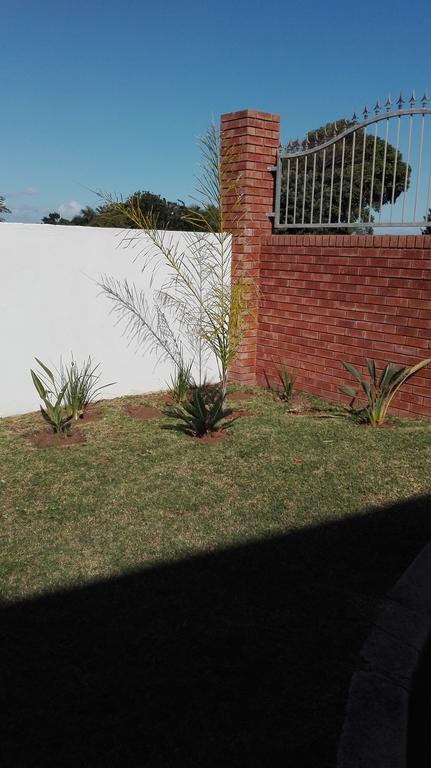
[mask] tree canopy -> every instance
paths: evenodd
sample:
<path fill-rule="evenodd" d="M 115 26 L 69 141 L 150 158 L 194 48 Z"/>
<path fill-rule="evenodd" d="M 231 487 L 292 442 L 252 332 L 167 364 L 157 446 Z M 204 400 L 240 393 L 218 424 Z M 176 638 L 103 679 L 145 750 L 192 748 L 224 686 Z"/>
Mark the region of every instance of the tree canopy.
<path fill-rule="evenodd" d="M 190 210 L 203 211 L 197 206 L 187 207 L 182 201 L 174 202 L 169 201 L 159 195 L 154 194 L 148 191 L 137 191 L 128 197 L 124 202 L 124 209 L 120 210 L 110 202 L 106 202 L 94 209 L 89 206 L 84 207 L 79 214 L 70 219 L 63 219 L 58 212 L 50 213 L 42 219 L 42 223 L 81 226 L 92 226 L 136 229 L 137 225 L 135 221 L 127 215 L 128 206 L 133 200 L 133 206 L 137 205 L 144 216 L 151 215 L 159 228 L 173 231 L 202 230 L 204 225 L 200 222 L 190 223 Z M 214 211 L 207 209 L 208 220 L 214 216 Z"/>
<path fill-rule="evenodd" d="M 7 214 L 12 212 L 10 210 L 6 205 L 5 200 L 5 197 L 1 195 L 0 196 L 0 214 L 5 213 Z M 4 221 L 3 220 L 0 216 L 0 221 Z"/>
<path fill-rule="evenodd" d="M 407 176 L 407 189 L 410 181 L 411 168 L 403 161 L 401 152 L 388 143 L 385 156 L 385 141 L 379 137 L 376 138 L 374 157 L 374 136 L 365 136 L 364 130 L 361 129 L 345 137 L 344 148 L 344 165 L 342 162 L 343 142 L 339 141 L 327 149 L 323 164 L 323 151 L 319 152 L 316 161 L 314 192 L 314 199 L 312 195 L 314 161 L 308 156 L 307 166 L 303 157 L 299 159 L 297 179 L 297 203 L 296 222 L 301 221 L 302 217 L 304 181 L 305 181 L 305 222 L 310 222 L 312 213 L 314 222 L 319 222 L 322 185 L 323 178 L 322 221 L 336 223 L 340 217 L 341 222 L 347 221 L 349 213 L 350 186 L 353 188 L 350 208 L 350 221 L 357 224 L 357 231 L 372 231 L 372 224 L 375 214 L 394 197 L 394 203 L 404 190 Z M 308 133 L 309 146 L 313 147 L 315 143 L 321 144 L 329 138 L 340 134 L 355 123 L 343 120 L 330 123 Z M 293 211 L 294 179 L 295 161 L 291 161 L 291 169 L 289 187 L 289 207 L 287 223 L 294 223 Z M 287 186 L 287 178 L 284 172 L 282 181 L 281 204 L 281 211 L 285 211 Z M 302 150 L 303 144 L 296 141 L 292 146 L 292 152 Z M 332 197 L 331 201 L 330 181 L 334 156 L 334 171 Z M 341 225 L 338 229 L 331 232 L 352 232 Z M 362 178 L 362 160 L 365 141 L 364 169 Z M 299 222 L 297 232 L 304 231 Z M 385 166 L 385 173 L 383 178 L 383 166 Z"/>

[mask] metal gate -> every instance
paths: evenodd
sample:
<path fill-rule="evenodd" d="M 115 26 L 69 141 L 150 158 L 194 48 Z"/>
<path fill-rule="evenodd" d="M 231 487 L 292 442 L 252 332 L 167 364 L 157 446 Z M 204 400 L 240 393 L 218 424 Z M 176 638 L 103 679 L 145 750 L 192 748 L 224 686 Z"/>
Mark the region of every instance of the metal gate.
<path fill-rule="evenodd" d="M 388 98 L 382 110 L 378 101 L 371 114 L 366 106 L 360 123 L 354 113 L 351 121 L 329 124 L 324 128 L 308 133 L 304 142 L 290 141 L 286 147 L 279 147 L 276 165 L 270 168 L 275 174 L 275 205 L 273 214 L 275 231 L 336 229 L 347 231 L 371 231 L 376 227 L 421 227 L 430 220 L 431 172 L 431 129 L 429 100 L 426 92 L 418 103 L 413 92 L 406 105 L 401 95 L 395 104 Z"/>

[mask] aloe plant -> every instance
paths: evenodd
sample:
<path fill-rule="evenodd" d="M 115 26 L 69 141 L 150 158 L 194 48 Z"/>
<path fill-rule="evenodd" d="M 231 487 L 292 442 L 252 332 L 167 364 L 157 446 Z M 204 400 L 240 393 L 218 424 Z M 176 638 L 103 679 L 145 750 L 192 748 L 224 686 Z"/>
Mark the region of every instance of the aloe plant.
<path fill-rule="evenodd" d="M 355 413 L 363 420 L 375 427 L 383 423 L 385 419 L 392 400 L 399 389 L 405 382 L 431 362 L 431 358 L 424 359 L 415 365 L 397 368 L 393 363 L 387 363 L 379 376 L 377 372 L 377 367 L 374 359 L 364 358 L 369 374 L 369 380 L 363 379 L 359 371 L 350 363 L 342 361 L 342 366 L 347 372 L 351 373 L 360 385 L 367 399 L 367 405 L 363 408 L 355 408 L 355 403 L 358 397 L 358 390 L 353 387 L 347 386 L 340 387 L 340 391 L 352 398 L 349 406 L 350 410 Z"/>
<path fill-rule="evenodd" d="M 42 368 L 49 380 L 53 386 L 53 390 L 48 390 L 40 377 L 31 369 L 31 374 L 34 385 L 45 407 L 40 406 L 42 416 L 50 425 L 54 433 L 65 434 L 69 428 L 72 416 L 65 413 L 63 403 L 66 386 L 57 391 L 53 373 L 40 361 L 36 358 L 37 362 Z"/>
<path fill-rule="evenodd" d="M 225 422 L 223 421 L 233 413 L 232 409 L 224 407 L 225 396 L 222 389 L 214 394 L 210 394 L 206 391 L 196 389 L 192 394 L 190 400 L 186 402 L 180 407 L 171 407 L 164 409 L 164 415 L 178 420 L 183 423 L 177 427 L 191 436 L 202 437 L 209 433 L 225 428 L 233 422 Z"/>

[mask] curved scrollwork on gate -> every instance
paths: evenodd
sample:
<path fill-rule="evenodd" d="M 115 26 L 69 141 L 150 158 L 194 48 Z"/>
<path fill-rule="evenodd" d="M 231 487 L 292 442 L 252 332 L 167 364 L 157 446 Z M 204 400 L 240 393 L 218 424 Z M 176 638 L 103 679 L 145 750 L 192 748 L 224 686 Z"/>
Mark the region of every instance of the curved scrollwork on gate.
<path fill-rule="evenodd" d="M 323 129 L 309 133 L 303 142 L 296 141 L 279 148 L 276 165 L 270 169 L 275 173 L 275 209 L 273 214 L 275 231 L 303 230 L 330 230 L 367 232 L 377 227 L 423 227 L 425 222 L 430 222 L 431 176 L 431 110 L 427 93 L 417 102 L 414 92 L 406 104 L 401 95 L 395 104 L 388 98 L 382 110 L 378 101 L 371 114 L 366 106 L 360 123 L 354 114 L 351 121 L 329 124 Z"/>

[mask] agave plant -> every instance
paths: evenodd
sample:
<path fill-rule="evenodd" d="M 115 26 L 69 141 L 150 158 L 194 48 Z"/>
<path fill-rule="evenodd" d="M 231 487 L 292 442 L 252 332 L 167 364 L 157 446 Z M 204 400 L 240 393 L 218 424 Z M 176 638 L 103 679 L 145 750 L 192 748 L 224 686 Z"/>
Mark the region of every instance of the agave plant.
<path fill-rule="evenodd" d="M 171 407 L 164 410 L 165 415 L 169 417 L 174 418 L 182 422 L 177 428 L 191 435 L 197 437 L 202 437 L 209 433 L 228 427 L 232 422 L 223 421 L 233 413 L 232 409 L 224 407 L 225 396 L 223 390 L 211 394 L 206 391 L 196 389 L 192 394 L 190 400 L 186 402 L 180 407 Z"/>
<path fill-rule="evenodd" d="M 352 398 L 349 406 L 350 410 L 355 413 L 363 420 L 375 427 L 383 423 L 386 417 L 388 409 L 393 398 L 401 386 L 411 377 L 430 363 L 431 358 L 425 359 L 414 365 L 398 368 L 392 363 L 387 363 L 378 377 L 375 360 L 364 358 L 369 374 L 369 381 L 363 379 L 358 370 L 351 363 L 342 362 L 343 368 L 354 376 L 360 385 L 367 398 L 367 405 L 363 408 L 354 408 L 358 395 L 358 390 L 349 386 L 340 387 L 340 391 Z"/>
<path fill-rule="evenodd" d="M 179 403 L 183 403 L 186 399 L 188 392 L 193 385 L 193 379 L 191 371 L 192 367 L 192 363 L 186 364 L 181 360 L 176 367 L 175 373 L 171 376 L 170 383 L 168 386 L 169 393 L 174 400 Z"/>
<path fill-rule="evenodd" d="M 56 390 L 54 374 L 42 363 L 36 359 L 38 363 L 42 368 L 53 386 L 53 390 L 48 390 L 40 377 L 32 369 L 31 374 L 34 385 L 40 397 L 43 401 L 45 408 L 40 406 L 41 413 L 43 417 L 50 425 L 54 433 L 65 434 L 69 428 L 72 416 L 64 412 L 63 402 L 65 391 L 65 386 L 58 391 Z"/>

